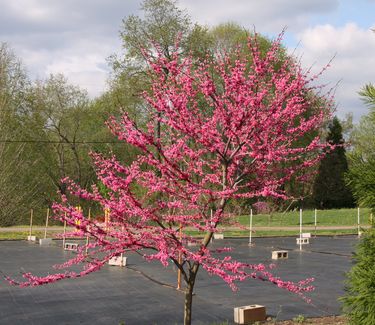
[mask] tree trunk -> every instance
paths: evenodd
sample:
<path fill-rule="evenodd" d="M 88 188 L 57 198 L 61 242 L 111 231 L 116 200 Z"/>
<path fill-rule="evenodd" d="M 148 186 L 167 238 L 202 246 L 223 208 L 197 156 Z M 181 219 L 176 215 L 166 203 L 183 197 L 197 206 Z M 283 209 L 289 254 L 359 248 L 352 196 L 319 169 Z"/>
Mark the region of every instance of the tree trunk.
<path fill-rule="evenodd" d="M 184 312 L 184 325 L 191 325 L 192 317 L 192 299 L 194 283 L 189 283 L 186 289 L 185 295 Z"/>

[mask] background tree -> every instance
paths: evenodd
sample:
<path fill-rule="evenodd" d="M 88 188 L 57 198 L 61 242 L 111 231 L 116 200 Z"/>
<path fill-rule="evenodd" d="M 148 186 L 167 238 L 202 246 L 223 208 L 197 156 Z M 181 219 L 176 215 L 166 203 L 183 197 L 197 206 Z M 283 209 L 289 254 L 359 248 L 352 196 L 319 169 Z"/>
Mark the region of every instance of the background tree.
<path fill-rule="evenodd" d="M 106 195 L 102 195 L 95 186 L 90 193 L 72 181 L 66 181 L 71 193 L 111 209 L 111 223 L 108 229 L 88 219 L 63 198 L 63 202 L 54 206 L 57 217 L 73 226 L 77 218 L 81 220 L 80 230 L 92 238 L 88 256 L 83 248 L 76 257 L 62 266 L 66 267 L 81 263 L 85 264 L 81 273 L 69 272 L 39 277 L 25 273 L 26 281 L 21 286 L 38 285 L 83 275 L 98 270 L 112 257 L 128 249 L 139 252 L 148 260 L 159 260 L 165 267 L 171 260 L 181 272 L 186 285 L 185 294 L 184 323 L 191 324 L 193 290 L 199 269 L 204 269 L 210 274 L 218 276 L 235 289 L 235 281 L 258 278 L 301 295 L 310 289 L 310 279 L 296 283 L 285 282 L 271 274 L 266 266 L 233 261 L 229 253 L 219 257 L 209 246 L 213 234 L 218 231 L 223 220 L 227 220 L 226 207 L 231 198 L 267 197 L 288 198 L 281 186 L 292 177 L 303 179 L 307 170 L 319 161 L 321 149 L 325 147 L 317 136 L 306 146 L 297 146 L 298 140 L 307 133 L 321 127 L 330 111 L 330 106 L 321 98 L 304 96 L 315 88 L 309 84 L 311 80 L 295 61 L 285 61 L 277 69 L 281 56 L 281 38 L 277 38 L 267 53 L 261 55 L 255 38 L 250 40 L 248 56 L 228 54 L 213 64 L 210 60 L 195 64 L 192 57 L 179 57 L 181 51 L 172 52 L 170 61 L 160 52 L 155 60 L 152 51 L 149 57 L 151 89 L 144 93 L 151 119 L 144 129 L 125 113 L 120 119 L 112 118 L 109 123 L 112 132 L 120 139 L 137 148 L 141 153 L 130 165 L 124 166 L 114 157 L 106 158 L 101 155 L 94 155 L 98 178 L 107 188 Z M 198 240 L 185 232 L 180 239 L 179 227 L 200 231 L 204 239 Z M 305 117 L 305 112 L 318 103 L 324 104 L 318 114 Z M 154 119 L 161 123 L 161 137 L 154 133 Z M 199 245 L 194 251 L 187 245 L 187 241 L 198 241 Z M 159 194 L 162 199 L 151 202 L 146 197 Z M 140 196 L 139 187 L 143 188 L 146 194 Z"/>
<path fill-rule="evenodd" d="M 92 132 L 99 132 L 95 127 L 95 118 L 90 112 L 90 103 L 86 92 L 70 84 L 63 75 L 51 75 L 46 81 L 38 81 L 28 90 L 27 107 L 23 113 L 23 124 L 24 132 L 23 137 L 30 140 L 33 152 L 38 158 L 38 167 L 42 183 L 38 192 L 44 197 L 44 205 L 50 205 L 56 198 L 57 192 L 66 193 L 65 185 L 60 180 L 69 175 L 83 187 L 90 186 L 96 179 L 95 174 L 91 165 L 91 160 L 88 154 L 91 148 L 91 141 L 99 140 L 92 136 Z M 105 127 L 101 125 L 101 130 Z"/>
<path fill-rule="evenodd" d="M 62 74 L 52 75 L 47 79 L 36 81 L 29 89 L 27 95 L 27 104 L 22 113 L 22 139 L 28 141 L 27 146 L 38 161 L 38 165 L 29 169 L 34 178 L 40 179 L 37 194 L 42 201 L 40 209 L 44 209 L 57 199 L 59 193 L 66 194 L 66 189 L 62 179 L 69 175 L 85 189 L 98 182 L 96 176 L 89 153 L 93 151 L 104 154 L 115 153 L 126 162 L 130 150 L 125 145 L 114 138 L 105 125 L 110 113 L 102 110 L 106 108 L 98 104 L 99 100 L 90 101 L 85 91 L 69 83 Z"/>
<path fill-rule="evenodd" d="M 148 123 L 149 117 L 145 103 L 139 94 L 150 87 L 150 81 L 147 73 L 148 67 L 142 50 L 150 50 L 155 55 L 157 44 L 166 59 L 170 60 L 172 51 L 176 49 L 176 40 L 180 38 L 179 49 L 181 58 L 190 53 L 196 62 L 203 58 L 210 58 L 213 62 L 218 55 L 222 55 L 226 51 L 236 55 L 236 51 L 240 51 L 243 56 L 249 58 L 246 53 L 248 37 L 254 34 L 254 31 L 250 31 L 235 23 L 224 23 L 210 28 L 196 24 L 192 24 L 191 19 L 186 12 L 177 8 L 175 1 L 165 0 L 147 0 L 142 3 L 143 18 L 132 16 L 124 20 L 120 33 L 123 43 L 124 54 L 120 56 L 112 56 L 111 60 L 113 69 L 110 91 L 105 95 L 105 100 L 101 101 L 108 111 L 113 111 L 113 107 L 123 107 L 138 122 Z M 311 193 L 311 186 L 307 186 L 292 179 L 285 184 L 285 188 L 292 197 L 303 197 Z M 249 205 L 253 203 L 253 199 L 231 200 L 229 208 L 236 213 L 241 213 L 248 210 Z M 261 35 L 257 35 L 259 51 L 264 54 L 271 48 L 272 42 L 267 38 Z M 285 48 L 280 47 L 279 61 L 275 62 L 277 68 L 281 68 L 281 63 L 288 58 Z M 305 136 L 305 144 L 310 143 L 317 133 Z M 160 126 L 156 120 L 155 132 L 160 135 Z M 316 110 L 312 107 L 308 114 L 315 114 Z M 278 201 L 276 205 L 283 206 L 284 202 Z"/>
<path fill-rule="evenodd" d="M 360 91 L 360 95 L 369 108 L 370 112 L 362 118 L 359 124 L 353 131 L 353 151 L 349 153 L 349 171 L 347 174 L 347 181 L 352 190 L 354 196 L 359 204 L 365 206 L 372 208 L 373 212 L 375 212 L 375 88 L 372 84 L 368 84 Z"/>
<path fill-rule="evenodd" d="M 178 49 L 181 57 L 190 55 L 197 60 L 204 58 L 208 55 L 213 56 L 226 50 L 233 51 L 239 46 L 246 48 L 247 38 L 252 33 L 235 23 L 226 23 L 210 28 L 192 22 L 187 12 L 178 8 L 175 0 L 144 0 L 141 5 L 142 17 L 131 15 L 124 20 L 120 32 L 123 50 L 122 55 L 113 55 L 109 58 L 112 68 L 112 76 L 110 80 L 110 89 L 102 103 L 107 106 L 109 110 L 113 111 L 113 107 L 123 107 L 139 123 L 143 117 L 145 123 L 147 123 L 147 111 L 141 93 L 150 87 L 150 81 L 147 73 L 148 67 L 143 51 L 148 51 L 153 55 L 160 51 L 167 60 L 172 60 L 171 54 Z M 264 53 L 271 47 L 271 41 L 262 36 L 258 36 L 260 50 Z M 164 68 L 165 73 L 169 72 Z"/>
<path fill-rule="evenodd" d="M 115 107 L 122 107 L 132 114 L 133 118 L 139 119 L 145 115 L 145 110 L 144 103 L 140 95 L 150 84 L 147 74 L 147 64 L 144 55 L 143 50 L 147 49 L 156 53 L 156 46 L 158 46 L 166 58 L 171 59 L 171 54 L 176 47 L 176 42 L 179 38 L 181 48 L 185 48 L 193 28 L 190 18 L 186 12 L 180 10 L 176 5 L 176 1 L 170 0 L 146 0 L 142 2 L 140 9 L 143 11 L 143 17 L 132 15 L 123 20 L 123 24 L 120 30 L 120 37 L 122 42 L 123 52 L 122 56 L 114 55 L 109 59 L 112 66 L 112 77 L 110 82 L 111 96 L 115 102 Z"/>
<path fill-rule="evenodd" d="M 346 185 L 344 180 L 344 176 L 348 169 L 348 165 L 344 146 L 345 142 L 343 138 L 342 129 L 339 119 L 335 116 L 328 127 L 328 132 L 326 140 L 329 143 L 337 146 L 324 157 L 320 163 L 318 173 L 313 186 L 313 199 L 316 207 L 322 209 L 343 208 L 354 207 L 354 200 L 351 191 Z"/>
<path fill-rule="evenodd" d="M 38 186 L 38 181 L 32 178 L 28 171 L 31 168 L 37 163 L 26 144 L 17 141 L 22 133 L 22 123 L 20 116 L 25 105 L 25 95 L 29 82 L 20 61 L 6 44 L 2 43 L 0 45 L 0 226 L 6 226 L 15 224 L 24 220 L 29 206 L 35 205 L 37 200 L 35 193 Z"/>

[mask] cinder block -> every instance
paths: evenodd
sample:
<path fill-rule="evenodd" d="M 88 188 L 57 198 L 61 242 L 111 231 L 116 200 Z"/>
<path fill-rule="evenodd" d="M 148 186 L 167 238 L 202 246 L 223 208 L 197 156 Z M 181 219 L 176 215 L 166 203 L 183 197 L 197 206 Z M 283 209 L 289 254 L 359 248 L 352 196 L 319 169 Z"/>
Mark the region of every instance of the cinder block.
<path fill-rule="evenodd" d="M 53 244 L 53 242 L 52 238 L 42 238 L 44 239 L 39 239 L 39 242 L 40 246 L 49 246 Z"/>
<path fill-rule="evenodd" d="M 78 246 L 80 246 L 76 243 L 65 243 L 64 248 L 64 250 L 72 251 L 76 251 L 78 250 Z"/>
<path fill-rule="evenodd" d="M 214 233 L 213 236 L 214 239 L 224 239 L 224 234 L 222 233 Z"/>
<path fill-rule="evenodd" d="M 288 251 L 282 250 L 278 250 L 280 251 L 272 251 L 272 259 L 276 259 L 274 260 L 281 259 L 287 259 L 288 257 Z"/>
<path fill-rule="evenodd" d="M 109 265 L 114 266 L 119 266 L 123 267 L 126 266 L 127 262 L 127 257 L 124 257 L 122 253 L 121 255 L 112 257 L 108 262 Z"/>
<path fill-rule="evenodd" d="M 247 306 L 235 307 L 234 310 L 234 322 L 237 324 L 248 324 L 252 322 L 258 321 L 262 321 L 266 320 L 266 313 L 265 306 L 259 305 L 249 305 Z"/>
<path fill-rule="evenodd" d="M 296 238 L 297 245 L 301 245 L 300 244 L 302 245 L 309 244 L 309 238 Z"/>
<path fill-rule="evenodd" d="M 27 240 L 30 241 L 37 241 L 38 240 L 36 236 L 27 236 Z"/>
<path fill-rule="evenodd" d="M 302 235 L 302 238 L 311 238 L 311 233 L 302 233 L 301 237 Z"/>
<path fill-rule="evenodd" d="M 187 244 L 188 247 L 198 246 L 198 242 L 194 241 L 188 241 Z"/>

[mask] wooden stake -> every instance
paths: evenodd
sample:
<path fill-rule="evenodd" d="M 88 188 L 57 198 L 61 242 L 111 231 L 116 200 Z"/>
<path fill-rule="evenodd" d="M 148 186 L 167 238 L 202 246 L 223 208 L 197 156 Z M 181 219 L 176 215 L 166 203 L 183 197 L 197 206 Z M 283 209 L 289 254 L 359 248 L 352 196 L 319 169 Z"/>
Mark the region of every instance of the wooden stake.
<path fill-rule="evenodd" d="M 358 206 L 357 213 L 357 225 L 358 237 L 362 236 L 361 235 L 360 228 L 360 209 Z"/>
<path fill-rule="evenodd" d="M 46 222 L 45 227 L 44 239 L 48 238 L 47 237 L 47 232 L 49 217 L 49 208 L 47 208 Z"/>
<path fill-rule="evenodd" d="M 79 227 L 81 223 L 81 220 L 79 219 L 75 219 L 75 232 L 78 233 L 80 232 L 80 228 Z M 82 210 L 81 206 L 77 206 L 76 209 L 77 212 L 80 213 L 82 212 Z"/>
<path fill-rule="evenodd" d="M 253 215 L 253 211 L 254 210 L 250 209 L 250 219 L 249 223 L 250 221 L 249 234 L 249 246 L 252 246 L 252 227 Z"/>
<path fill-rule="evenodd" d="M 317 209 L 315 209 L 314 214 L 314 218 L 315 232 L 315 239 L 317 235 Z"/>
<path fill-rule="evenodd" d="M 213 212 L 211 208 L 210 213 L 210 226 L 213 227 L 213 221 L 212 223 L 213 216 Z M 213 235 L 212 235 L 210 243 L 213 243 L 214 237 Z"/>
<path fill-rule="evenodd" d="M 299 209 L 299 249 L 301 252 L 302 248 L 302 209 Z"/>
<path fill-rule="evenodd" d="M 86 239 L 85 253 L 87 256 L 88 251 L 88 247 L 87 247 L 89 243 L 89 234 L 88 236 L 87 234 Z M 91 208 L 89 208 L 88 213 L 88 219 L 90 222 L 91 218 Z"/>
<path fill-rule="evenodd" d="M 105 216 L 105 231 L 108 231 L 109 230 L 110 214 L 110 210 L 109 208 L 105 208 L 104 210 Z"/>
<path fill-rule="evenodd" d="M 33 209 L 31 209 L 30 212 L 30 225 L 29 234 L 30 238 L 32 236 L 32 232 L 33 218 Z"/>
<path fill-rule="evenodd" d="M 181 290 L 181 271 L 182 270 L 178 269 L 177 287 L 177 290 Z M 179 234 L 179 239 L 182 245 L 182 226 L 180 223 Z M 180 250 L 179 253 L 178 258 L 178 262 L 181 266 L 182 260 L 182 255 Z"/>
<path fill-rule="evenodd" d="M 65 238 L 66 234 L 66 219 L 67 213 L 65 212 L 64 226 L 63 233 L 63 249 L 65 249 L 65 245 L 66 237 Z"/>

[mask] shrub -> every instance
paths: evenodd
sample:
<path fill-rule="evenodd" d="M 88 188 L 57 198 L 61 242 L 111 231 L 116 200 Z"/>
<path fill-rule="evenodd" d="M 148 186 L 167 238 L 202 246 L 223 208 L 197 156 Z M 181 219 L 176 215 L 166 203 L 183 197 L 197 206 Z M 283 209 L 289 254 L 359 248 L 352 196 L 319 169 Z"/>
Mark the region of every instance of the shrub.
<path fill-rule="evenodd" d="M 252 206 L 255 211 L 253 211 L 257 214 L 270 214 L 272 211 L 272 207 L 269 202 L 260 201 L 255 203 Z"/>
<path fill-rule="evenodd" d="M 344 304 L 343 309 L 349 319 L 349 323 L 354 325 L 366 325 L 375 324 L 375 242 L 375 229 L 371 228 L 366 232 L 358 245 L 354 258 L 355 260 L 355 264 L 347 275 L 346 288 L 346 295 L 341 299 Z"/>

